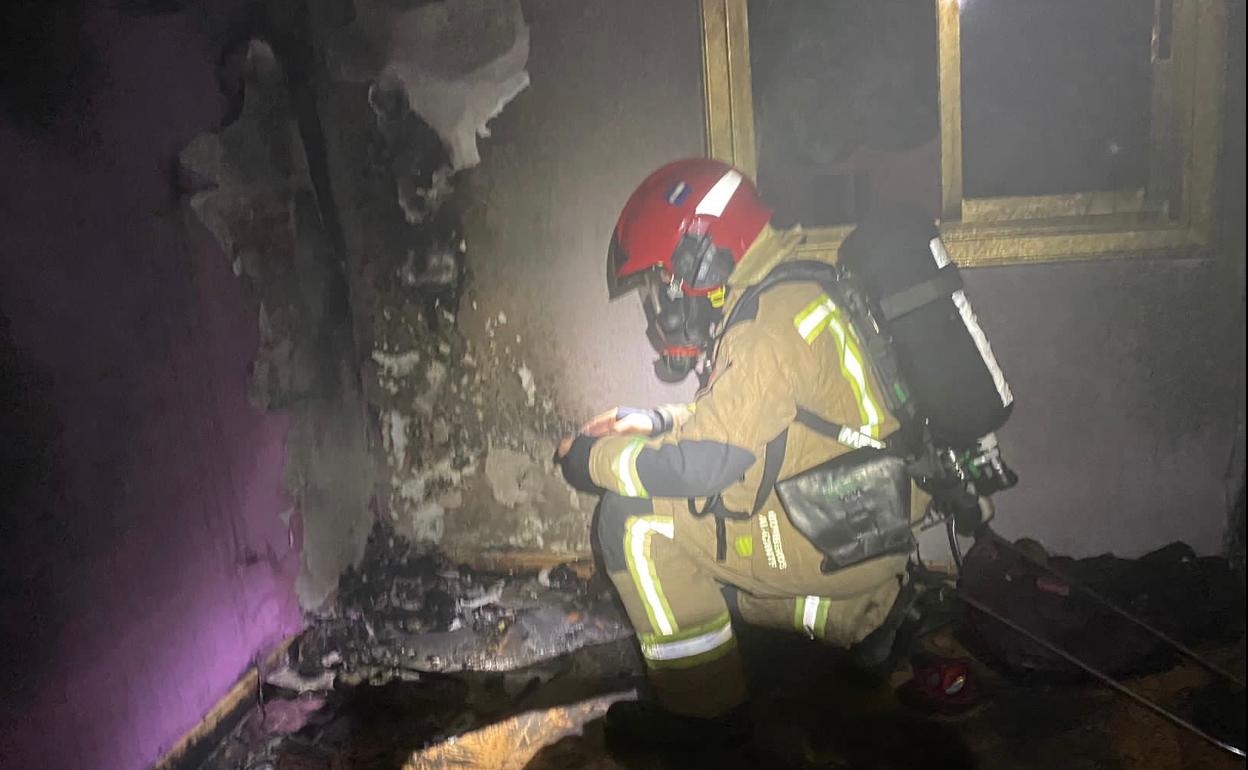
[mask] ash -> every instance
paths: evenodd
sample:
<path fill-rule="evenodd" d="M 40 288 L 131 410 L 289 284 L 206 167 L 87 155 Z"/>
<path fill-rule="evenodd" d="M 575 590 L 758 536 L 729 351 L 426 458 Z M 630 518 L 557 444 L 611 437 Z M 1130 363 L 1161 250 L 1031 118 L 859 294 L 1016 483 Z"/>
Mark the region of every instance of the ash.
<path fill-rule="evenodd" d="M 291 666 L 300 676 L 312 679 L 331 671 L 343 684 L 373 683 L 418 678 L 421 673 L 475 671 L 505 672 L 529 666 L 584 647 L 624 639 L 633 633 L 606 584 L 582 579 L 568 564 L 537 574 L 504 574 L 479 571 L 455 563 L 434 547 L 414 544 L 379 523 L 372 532 L 361 564 L 344 572 L 336 595 L 292 649 Z"/>

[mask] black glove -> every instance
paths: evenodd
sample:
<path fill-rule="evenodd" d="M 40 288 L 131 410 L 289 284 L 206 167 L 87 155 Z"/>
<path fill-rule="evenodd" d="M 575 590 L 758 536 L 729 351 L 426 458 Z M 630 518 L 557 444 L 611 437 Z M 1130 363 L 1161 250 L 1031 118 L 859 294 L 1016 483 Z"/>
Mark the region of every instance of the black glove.
<path fill-rule="evenodd" d="M 568 484 L 579 491 L 595 494 L 600 493 L 604 490 L 593 482 L 589 469 L 590 453 L 595 439 L 579 434 L 573 441 L 567 453 L 560 459 L 561 469 Z"/>

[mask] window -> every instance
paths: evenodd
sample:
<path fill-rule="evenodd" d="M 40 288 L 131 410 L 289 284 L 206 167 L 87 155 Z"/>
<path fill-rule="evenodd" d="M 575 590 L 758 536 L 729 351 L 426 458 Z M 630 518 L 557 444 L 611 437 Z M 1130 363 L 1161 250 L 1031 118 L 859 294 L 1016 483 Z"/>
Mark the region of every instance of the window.
<path fill-rule="evenodd" d="M 835 250 L 855 219 L 880 199 L 908 199 L 933 211 L 952 255 L 963 264 L 997 264 L 1166 253 L 1192 255 L 1208 244 L 1213 227 L 1214 179 L 1219 150 L 1225 59 L 1226 0 L 872 0 L 702 0 L 708 152 L 748 171 L 777 210 L 777 224 L 801 221 L 809 231 L 805 251 Z"/>

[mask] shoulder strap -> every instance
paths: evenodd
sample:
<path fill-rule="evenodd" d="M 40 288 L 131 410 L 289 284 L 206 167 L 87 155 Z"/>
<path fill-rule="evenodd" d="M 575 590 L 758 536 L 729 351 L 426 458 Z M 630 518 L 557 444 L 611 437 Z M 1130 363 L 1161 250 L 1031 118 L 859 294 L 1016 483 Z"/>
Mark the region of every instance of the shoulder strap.
<path fill-rule="evenodd" d="M 811 260 L 783 263 L 775 268 L 757 283 L 746 288 L 721 328 L 719 336 L 738 323 L 747 320 L 753 320 L 757 315 L 760 295 L 779 284 L 799 282 L 816 283 L 836 301 L 834 294 L 839 295 L 839 291 L 835 288 L 838 280 L 838 272 L 835 266 Z"/>
<path fill-rule="evenodd" d="M 750 512 L 751 516 L 756 515 L 765 503 L 772 489 L 777 481 L 786 455 L 788 430 L 787 428 L 766 445 L 764 455 L 764 468 L 753 506 Z"/>
<path fill-rule="evenodd" d="M 839 440 L 844 426 L 830 421 L 815 413 L 802 407 L 798 407 L 794 422 L 801 424 L 810 429 L 827 437 Z"/>
<path fill-rule="evenodd" d="M 787 428 L 766 445 L 764 455 L 764 467 L 752 510 L 751 515 L 757 514 L 764 504 L 772 489 L 779 480 L 779 476 L 786 456 L 788 430 Z M 793 421 L 831 438 L 838 439 L 842 430 L 842 426 L 832 422 L 800 406 Z"/>
<path fill-rule="evenodd" d="M 720 338 L 735 324 L 757 317 L 760 295 L 780 284 L 800 282 L 817 284 L 837 306 L 844 310 L 865 350 L 870 366 L 884 390 L 883 398 L 888 409 L 904 423 L 915 420 L 917 416 L 907 387 L 904 382 L 892 343 L 876 322 L 865 294 L 834 265 L 810 260 L 800 260 L 779 265 L 757 283 L 747 288 L 723 324 L 718 334 Z"/>

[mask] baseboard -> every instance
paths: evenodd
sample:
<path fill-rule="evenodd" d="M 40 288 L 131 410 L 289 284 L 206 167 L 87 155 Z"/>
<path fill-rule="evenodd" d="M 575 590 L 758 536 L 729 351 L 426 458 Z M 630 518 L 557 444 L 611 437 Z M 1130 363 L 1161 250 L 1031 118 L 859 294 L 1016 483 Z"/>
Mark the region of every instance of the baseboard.
<path fill-rule="evenodd" d="M 194 770 L 201 765 L 211 752 L 234 728 L 247 711 L 255 702 L 260 682 L 261 672 L 269 670 L 281 660 L 298 635 L 286 639 L 265 657 L 259 666 L 251 666 L 222 698 L 218 701 L 196 725 L 178 740 L 176 744 L 151 766 L 151 770 Z"/>

